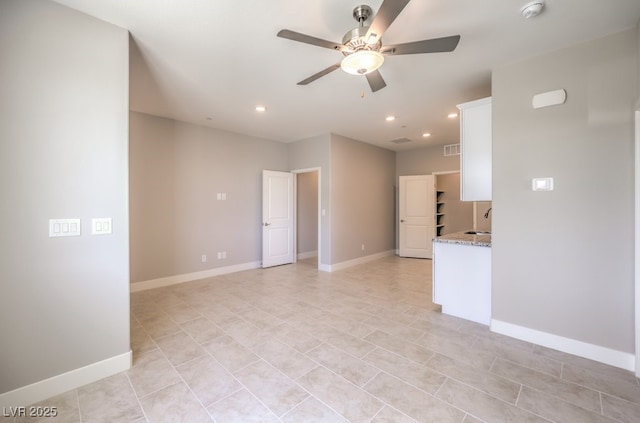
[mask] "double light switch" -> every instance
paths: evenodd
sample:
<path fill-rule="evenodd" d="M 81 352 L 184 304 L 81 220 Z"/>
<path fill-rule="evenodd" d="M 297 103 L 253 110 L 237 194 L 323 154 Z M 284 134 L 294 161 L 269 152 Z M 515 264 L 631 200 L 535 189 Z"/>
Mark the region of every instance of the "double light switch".
<path fill-rule="evenodd" d="M 97 235 L 112 234 L 112 218 L 92 218 L 92 234 Z"/>

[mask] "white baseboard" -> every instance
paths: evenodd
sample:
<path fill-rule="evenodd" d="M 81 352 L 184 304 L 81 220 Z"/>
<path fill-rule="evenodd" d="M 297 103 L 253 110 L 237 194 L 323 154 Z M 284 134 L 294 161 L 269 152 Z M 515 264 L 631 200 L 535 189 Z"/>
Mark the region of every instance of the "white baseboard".
<path fill-rule="evenodd" d="M 376 260 L 386 257 L 394 255 L 394 250 L 391 250 L 383 252 L 374 254 L 338 263 L 331 265 L 321 265 L 320 270 L 323 270 L 331 272 L 345 269 L 354 266 Z M 321 267 L 325 266 L 326 270 Z"/>
<path fill-rule="evenodd" d="M 321 271 L 327 272 L 331 272 L 331 265 L 324 264 L 320 263 L 319 265 L 318 263 L 318 269 Z"/>
<path fill-rule="evenodd" d="M 540 331 L 493 319 L 492 318 L 490 327 L 492 331 L 498 333 L 546 347 L 596 361 L 627 370 L 635 371 L 635 358 L 634 354 L 615 350 L 600 346 Z"/>
<path fill-rule="evenodd" d="M 316 249 L 315 251 L 311 251 L 297 254 L 297 259 L 300 260 L 308 259 L 309 258 L 313 258 L 318 256 L 318 252 Z"/>
<path fill-rule="evenodd" d="M 207 278 L 247 270 L 255 269 L 261 267 L 261 262 L 250 262 L 243 264 L 216 268 L 208 270 L 166 277 L 150 280 L 132 283 L 130 287 L 130 292 L 136 292 L 178 284 Z M 319 263 L 318 269 L 322 271 L 331 272 L 343 269 L 375 260 L 395 254 L 395 250 L 391 250 L 363 257 L 331 265 Z M 314 257 L 318 255 L 317 251 L 298 254 L 298 259 Z"/>
<path fill-rule="evenodd" d="M 150 280 L 132 283 L 130 287 L 130 292 L 135 292 L 162 287 L 198 280 L 241 271 L 255 269 L 261 267 L 261 262 L 258 261 L 229 266 L 215 268 L 203 271 L 177 275 Z"/>
<path fill-rule="evenodd" d="M 68 391 L 130 369 L 132 364 L 132 351 L 100 361 L 38 382 L 1 394 L 0 395 L 0 408 L 4 409 L 11 407 L 27 406 Z"/>

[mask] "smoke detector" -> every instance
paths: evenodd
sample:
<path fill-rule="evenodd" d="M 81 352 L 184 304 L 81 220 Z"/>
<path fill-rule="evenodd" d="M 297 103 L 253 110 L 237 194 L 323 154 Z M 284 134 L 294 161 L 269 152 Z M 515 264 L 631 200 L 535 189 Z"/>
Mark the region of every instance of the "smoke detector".
<path fill-rule="evenodd" d="M 541 13 L 545 5 L 544 0 L 535 0 L 528 3 L 521 8 L 521 13 L 524 18 L 529 19 L 535 17 Z"/>

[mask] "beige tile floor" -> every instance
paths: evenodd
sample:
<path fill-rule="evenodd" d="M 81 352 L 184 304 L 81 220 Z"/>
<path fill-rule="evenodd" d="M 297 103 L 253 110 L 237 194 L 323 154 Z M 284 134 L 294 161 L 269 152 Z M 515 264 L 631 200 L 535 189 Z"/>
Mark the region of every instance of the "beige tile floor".
<path fill-rule="evenodd" d="M 48 422 L 223 422 L 305 422 L 465 422 L 640 422 L 640 386 L 636 378 L 628 372 L 492 333 L 486 327 L 441 314 L 431 302 L 431 261 L 391 257 L 333 273 L 318 272 L 312 259 L 294 265 L 247 271 L 131 295 L 131 331 L 134 362 L 133 369 L 43 402 L 58 407 L 60 417 L 41 420 Z"/>

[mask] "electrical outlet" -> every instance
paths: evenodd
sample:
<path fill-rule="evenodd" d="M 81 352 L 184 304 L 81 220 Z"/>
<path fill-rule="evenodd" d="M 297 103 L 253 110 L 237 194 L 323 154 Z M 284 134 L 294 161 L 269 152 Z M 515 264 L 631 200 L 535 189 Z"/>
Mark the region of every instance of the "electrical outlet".
<path fill-rule="evenodd" d="M 365 246 L 363 243 L 361 246 L 361 250 L 364 251 L 365 251 Z"/>
<path fill-rule="evenodd" d="M 203 263 L 207 262 L 207 255 L 204 255 L 204 253 L 201 257 L 201 259 Z"/>

